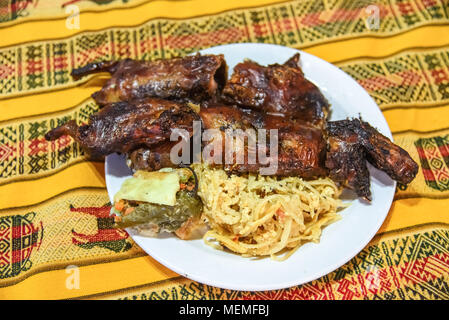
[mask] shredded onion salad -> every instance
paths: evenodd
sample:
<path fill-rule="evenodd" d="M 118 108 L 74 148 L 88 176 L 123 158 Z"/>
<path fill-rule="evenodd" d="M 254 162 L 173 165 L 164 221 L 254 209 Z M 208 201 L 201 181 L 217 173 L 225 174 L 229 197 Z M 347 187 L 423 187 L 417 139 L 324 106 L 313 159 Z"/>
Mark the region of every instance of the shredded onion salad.
<path fill-rule="evenodd" d="M 204 164 L 195 164 L 194 169 L 198 175 L 199 185 L 199 193 L 204 205 L 203 218 L 208 222 L 210 229 L 204 236 L 205 243 L 218 249 L 225 247 L 234 252 L 248 257 L 261 256 L 269 256 L 276 260 L 284 260 L 291 256 L 302 244 L 312 241 L 319 242 L 322 228 L 340 219 L 337 209 L 347 206 L 339 200 L 340 190 L 332 180 L 328 178 L 309 181 L 296 177 L 290 177 L 280 178 L 251 174 L 243 176 L 229 175 L 224 170 L 211 168 Z"/>

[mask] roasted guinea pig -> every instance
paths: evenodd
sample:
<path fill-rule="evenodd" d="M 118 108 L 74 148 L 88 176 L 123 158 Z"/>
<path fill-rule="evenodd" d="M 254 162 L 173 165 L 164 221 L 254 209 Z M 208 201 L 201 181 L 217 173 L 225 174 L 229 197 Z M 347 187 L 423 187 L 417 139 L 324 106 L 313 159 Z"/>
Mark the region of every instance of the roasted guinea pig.
<path fill-rule="evenodd" d="M 207 108 L 202 108 L 199 114 L 202 122 L 203 130 L 215 129 L 219 136 L 202 137 L 209 141 L 203 141 L 203 159 L 212 165 L 220 167 L 231 173 L 259 173 L 261 168 L 267 168 L 270 163 L 276 164 L 276 169 L 271 175 L 284 176 L 300 176 L 306 179 L 311 179 L 326 175 L 327 171 L 324 165 L 326 149 L 326 143 L 322 130 L 299 121 L 292 122 L 285 118 L 266 114 L 251 110 L 244 110 L 234 106 L 217 105 Z M 127 153 L 128 165 L 135 170 L 147 170 L 152 171 L 167 167 L 174 167 L 178 166 L 170 161 L 170 153 L 172 148 L 177 142 L 167 141 L 151 147 L 141 147 Z M 248 135 L 239 144 L 235 136 L 225 136 L 228 129 L 240 129 L 242 134 L 247 134 L 251 130 L 255 135 L 255 144 L 250 144 Z M 272 154 L 270 146 L 271 141 L 270 130 L 274 128 L 277 132 L 276 155 Z M 234 141 L 229 159 L 226 158 L 225 147 L 226 139 L 234 139 Z M 258 129 L 265 129 L 267 134 L 265 141 L 257 140 L 257 133 Z M 260 158 L 259 152 L 267 158 L 263 162 Z M 253 156 L 254 161 L 250 162 L 250 156 Z"/>
<path fill-rule="evenodd" d="M 269 129 L 278 129 L 277 155 L 275 159 L 271 158 L 277 165 L 276 171 L 271 175 L 284 176 L 299 176 L 305 179 L 311 179 L 327 176 L 341 185 L 353 190 L 358 196 L 367 200 L 371 200 L 370 183 L 370 176 L 367 166 L 367 161 L 377 168 L 387 173 L 392 179 L 405 184 L 410 183 L 417 174 L 418 166 L 406 151 L 395 144 L 368 124 L 358 119 L 351 119 L 328 122 L 326 130 L 322 130 L 300 121 L 292 121 L 284 118 L 228 106 L 216 106 L 200 110 L 200 115 L 204 129 L 218 129 L 221 137 L 217 140 L 212 139 L 208 143 L 219 144 L 211 150 L 225 150 L 225 133 L 227 129 L 239 129 L 243 130 L 252 129 L 266 129 L 268 134 L 268 140 L 263 144 L 258 140 L 256 149 L 261 149 L 270 158 Z M 234 144 L 230 161 L 226 162 L 224 153 L 218 155 L 218 163 L 214 162 L 217 157 L 210 157 L 212 165 L 222 168 L 230 173 L 240 174 L 249 173 L 259 173 L 261 168 L 268 166 L 259 162 L 250 163 L 249 155 L 256 152 L 245 139 L 244 144 Z M 135 169 L 154 170 L 163 167 L 177 167 L 170 160 L 170 152 L 173 142 L 168 142 L 149 148 L 139 148 L 130 153 L 129 158 L 130 165 Z M 236 161 L 238 152 L 243 153 L 243 161 Z M 203 149 L 203 156 L 211 151 Z"/>
<path fill-rule="evenodd" d="M 121 101 L 127 101 L 149 97 L 155 97 L 185 101 L 198 102 L 215 97 L 217 93 L 221 91 L 226 81 L 227 75 L 227 67 L 223 55 L 199 55 L 146 62 L 129 59 L 118 61 L 107 61 L 90 64 L 72 71 L 72 76 L 76 79 L 86 75 L 98 72 L 111 72 L 111 77 L 100 91 L 95 92 L 92 96 L 100 106 Z"/>
<path fill-rule="evenodd" d="M 361 119 L 349 119 L 338 121 L 328 121 L 329 103 L 317 87 L 304 76 L 299 64 L 300 55 L 296 54 L 285 63 L 262 66 L 249 60 L 237 65 L 230 80 L 226 83 L 226 63 L 222 55 L 199 55 L 152 62 L 139 62 L 128 59 L 123 61 L 95 63 L 73 71 L 75 78 L 94 72 L 107 71 L 113 75 L 100 92 L 93 94 L 96 101 L 105 107 L 91 117 L 88 124 L 79 126 L 73 121 L 52 130 L 46 134 L 46 140 L 54 140 L 65 134 L 71 135 L 84 148 L 92 154 L 105 155 L 117 152 L 127 154 L 129 166 L 135 170 L 157 170 L 168 167 L 178 167 L 171 161 L 170 152 L 178 142 L 169 140 L 173 129 L 185 129 L 192 138 L 194 121 L 202 121 L 202 129 L 216 129 L 218 136 L 205 143 L 203 135 L 202 155 L 208 155 L 212 146 L 214 165 L 219 166 L 231 174 L 258 173 L 275 162 L 277 168 L 270 175 L 287 176 L 298 176 L 308 180 L 328 176 L 341 185 L 353 189 L 361 198 L 370 199 L 370 180 L 367 161 L 397 181 L 404 184 L 410 183 L 417 174 L 418 166 L 408 153 Z M 266 135 L 264 139 L 249 135 L 244 137 L 243 143 L 233 145 L 230 152 L 226 152 L 225 139 L 228 129 L 255 132 L 264 128 Z M 201 104 L 200 111 L 192 107 L 191 101 Z M 271 150 L 271 142 L 276 139 L 276 149 Z M 260 154 L 265 155 L 265 161 L 260 161 Z"/>
<path fill-rule="evenodd" d="M 299 176 L 306 179 L 328 176 L 342 185 L 354 190 L 361 198 L 370 199 L 370 178 L 367 166 L 367 161 L 388 174 L 393 180 L 407 184 L 417 175 L 418 166 L 408 153 L 381 134 L 367 123 L 357 119 L 326 122 L 326 129 L 321 129 L 299 120 L 294 120 L 253 110 L 224 105 L 216 105 L 201 109 L 199 113 L 203 129 L 216 129 L 219 133 L 218 140 L 210 136 L 209 142 L 203 144 L 203 155 L 209 156 L 209 162 L 216 166 L 222 167 L 230 173 L 257 173 L 268 164 L 259 162 L 249 162 L 249 155 L 258 155 L 260 149 L 269 161 L 276 163 L 277 169 L 271 175 L 284 176 Z M 130 167 L 136 170 L 157 170 L 164 167 L 177 167 L 170 161 L 170 152 L 176 142 L 167 141 L 148 147 L 140 147 L 128 152 L 128 160 Z M 266 141 L 256 141 L 252 148 L 247 135 L 241 144 L 234 143 L 231 156 L 227 161 L 225 151 L 226 132 L 229 128 L 234 131 L 239 129 L 245 134 L 247 129 L 255 131 L 265 128 L 267 136 Z M 277 145 L 276 156 L 270 154 L 270 129 L 277 129 Z M 238 153 L 243 154 L 243 160 L 236 161 Z M 213 145 L 212 148 L 205 149 L 205 144 Z M 220 154 L 210 155 L 211 150 Z"/>
<path fill-rule="evenodd" d="M 173 128 L 185 129 L 192 135 L 192 121 L 200 120 L 198 114 L 185 104 L 154 98 L 115 103 L 107 105 L 98 112 L 90 117 L 88 124 L 80 126 L 73 120 L 48 132 L 44 137 L 48 140 L 54 140 L 63 135 L 70 135 L 86 150 L 93 155 L 108 155 L 114 153 L 125 153 L 141 146 L 148 147 L 169 140 Z"/>
<path fill-rule="evenodd" d="M 319 89 L 313 83 L 306 79 L 299 65 L 299 54 L 296 54 L 282 65 L 276 64 L 266 66 L 262 66 L 255 62 L 248 60 L 244 62 L 237 64 L 230 79 L 224 87 L 222 95 L 224 101 L 244 107 L 290 118 L 298 118 L 305 122 L 323 127 L 329 111 L 329 103 Z"/>

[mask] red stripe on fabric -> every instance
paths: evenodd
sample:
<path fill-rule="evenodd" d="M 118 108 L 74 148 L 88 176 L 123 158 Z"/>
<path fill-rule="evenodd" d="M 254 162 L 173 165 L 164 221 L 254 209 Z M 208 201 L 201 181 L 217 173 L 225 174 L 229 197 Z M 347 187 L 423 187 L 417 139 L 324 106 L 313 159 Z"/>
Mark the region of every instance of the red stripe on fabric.
<path fill-rule="evenodd" d="M 397 4 L 400 12 L 404 15 L 409 15 L 415 12 L 411 3 L 406 2 L 402 2 Z"/>
<path fill-rule="evenodd" d="M 407 282 L 411 282 L 413 284 L 418 284 L 423 282 L 427 282 L 439 278 L 448 274 L 449 266 L 449 253 L 441 253 L 413 261 L 405 263 L 400 272 L 401 278 L 405 279 Z"/>
<path fill-rule="evenodd" d="M 422 168 L 422 170 L 425 180 L 431 182 L 431 181 L 435 181 L 436 179 L 432 171 L 429 169 Z"/>
<path fill-rule="evenodd" d="M 88 207 L 70 208 L 71 213 L 72 212 L 78 212 L 87 214 L 99 218 L 109 218 L 110 216 L 110 211 L 111 207 L 109 206 L 105 206 L 103 207 Z"/>
<path fill-rule="evenodd" d="M 24 145 L 24 141 L 20 141 L 19 144 L 19 154 L 22 158 L 24 156 L 25 152 Z"/>
<path fill-rule="evenodd" d="M 119 57 L 123 58 L 124 57 L 130 57 L 131 55 L 131 47 L 129 43 L 118 43 L 116 44 L 117 46 L 118 52 L 117 52 Z"/>
<path fill-rule="evenodd" d="M 365 88 L 369 90 L 380 90 L 400 86 L 415 86 L 421 81 L 422 77 L 418 72 L 410 70 L 400 72 L 392 74 L 401 77 L 402 81 L 401 83 L 397 83 L 389 79 L 389 76 L 377 76 L 369 78 L 358 80 L 359 84 Z"/>
<path fill-rule="evenodd" d="M 421 167 L 424 177 L 426 181 L 434 181 L 436 180 L 432 170 L 425 168 Z M 420 159 L 427 162 L 427 158 L 424 151 L 422 147 L 417 147 L 417 151 Z"/>
<path fill-rule="evenodd" d="M 435 69 L 437 70 L 433 70 L 430 72 L 436 84 L 439 84 L 445 82 L 449 82 L 449 77 L 446 73 L 444 69 Z"/>
<path fill-rule="evenodd" d="M 440 152 L 443 157 L 448 158 L 449 158 L 449 145 L 445 144 L 447 145 L 444 145 L 438 146 Z"/>
<path fill-rule="evenodd" d="M 356 9 L 337 9 L 333 11 L 328 12 L 332 14 L 330 18 L 322 19 L 321 16 L 327 12 L 325 11 L 316 12 L 305 15 L 303 18 L 299 19 L 300 23 L 308 27 L 315 27 L 327 23 L 344 22 L 353 21 L 360 17 L 364 18 L 367 13 L 365 11 L 366 8 L 358 8 Z M 379 18 L 382 19 L 389 15 L 391 15 L 389 10 L 386 6 L 382 6 L 378 4 L 375 5 L 379 8 Z"/>
<path fill-rule="evenodd" d="M 35 155 L 41 152 L 47 152 L 49 143 L 47 142 L 45 138 L 40 138 L 42 139 L 37 138 L 36 139 L 30 140 L 29 149 L 30 147 L 29 155 Z"/>
<path fill-rule="evenodd" d="M 13 66 L 9 65 L 0 65 L 0 79 L 6 79 L 10 76 L 13 75 L 15 70 Z"/>
<path fill-rule="evenodd" d="M 22 224 L 20 225 L 14 226 L 10 228 L 10 229 L 12 233 L 12 239 L 20 239 L 23 237 L 31 235 L 34 233 L 38 233 L 40 231 L 36 229 L 33 224 Z"/>
<path fill-rule="evenodd" d="M 286 19 L 281 19 L 273 21 L 273 25 L 278 33 L 288 31 L 294 30 L 295 28 L 293 24 L 295 24 L 294 23 L 293 19 L 289 18 L 284 18 Z"/>
<path fill-rule="evenodd" d="M 254 30 L 255 36 L 257 37 L 261 37 L 267 34 L 268 34 L 268 28 L 266 23 L 257 23 L 252 26 Z"/>
<path fill-rule="evenodd" d="M 322 299 L 340 299 L 347 300 L 357 298 L 361 299 L 373 295 L 381 295 L 395 290 L 401 287 L 400 279 L 412 284 L 417 284 L 447 277 L 449 266 L 449 253 L 440 253 L 430 256 L 407 262 L 402 266 L 391 266 L 376 269 L 376 267 L 372 266 L 373 270 L 336 281 L 326 282 L 314 282 L 284 291 L 280 296 L 272 297 L 280 300 L 285 299 L 311 299 L 315 300 Z M 245 300 L 254 300 L 267 299 L 270 293 L 256 294 L 242 298 Z M 332 296 L 326 292 L 333 292 Z"/>
<path fill-rule="evenodd" d="M 7 8 L 9 7 L 4 7 L 0 9 L 0 13 L 3 14 L 17 13 L 18 12 L 27 8 L 27 6 L 33 1 L 22 1 L 20 2 L 16 2 L 10 5 L 10 9 Z"/>
<path fill-rule="evenodd" d="M 81 52 L 80 52 L 75 56 L 79 66 L 79 62 L 81 59 L 83 60 L 82 65 L 84 65 L 95 60 L 96 59 L 108 54 L 110 46 L 114 47 L 114 43 L 112 42 L 107 44 L 103 44 L 97 47 L 87 49 Z M 101 59 L 104 60 L 105 58 Z"/>
<path fill-rule="evenodd" d="M 11 145 L 8 143 L 3 143 L 5 144 L 0 144 L 0 162 L 5 161 L 10 161 L 8 160 L 12 157 L 15 157 L 16 151 L 17 153 L 17 148 L 12 143 Z"/>
<path fill-rule="evenodd" d="M 10 11 L 8 8 L 9 7 L 4 7 L 0 8 L 0 15 L 5 16 L 9 15 Z"/>
<path fill-rule="evenodd" d="M 422 4 L 423 4 L 425 8 L 437 6 L 437 1 L 435 0 L 422 0 Z"/>
<path fill-rule="evenodd" d="M 205 46 L 209 46 L 214 43 L 223 43 L 236 42 L 244 39 L 244 32 L 239 28 L 235 27 L 206 33 L 201 33 L 193 35 L 168 36 L 163 39 L 167 47 L 175 48 L 191 48 Z"/>
<path fill-rule="evenodd" d="M 425 154 L 424 149 L 423 150 L 422 146 L 418 146 L 420 147 L 417 147 L 417 151 L 420 158 L 421 159 L 426 160 L 427 158 Z"/>
<path fill-rule="evenodd" d="M 26 66 L 26 67 L 28 74 L 42 73 L 44 71 L 43 60 L 28 60 Z"/>
<path fill-rule="evenodd" d="M 55 56 L 54 59 L 54 67 L 55 71 L 58 70 L 62 69 L 63 70 L 67 69 L 68 66 L 67 59 L 65 56 Z"/>
<path fill-rule="evenodd" d="M 73 232 L 74 238 L 71 239 L 74 244 L 85 244 L 90 243 L 105 242 L 116 241 L 126 239 L 130 236 L 124 231 L 116 229 L 100 229 L 97 234 L 91 235 L 86 235 Z M 79 238 L 85 241 L 80 241 L 78 238 Z"/>
<path fill-rule="evenodd" d="M 317 26 L 326 22 L 320 19 L 322 12 L 314 12 L 316 13 L 311 13 L 306 15 L 301 19 L 298 21 L 302 24 L 306 26 L 311 27 Z"/>

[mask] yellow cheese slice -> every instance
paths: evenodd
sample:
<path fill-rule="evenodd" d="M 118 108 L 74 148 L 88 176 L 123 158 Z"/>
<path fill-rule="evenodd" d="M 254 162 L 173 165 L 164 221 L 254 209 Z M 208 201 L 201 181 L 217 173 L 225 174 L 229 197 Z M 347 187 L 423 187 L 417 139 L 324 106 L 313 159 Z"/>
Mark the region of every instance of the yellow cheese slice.
<path fill-rule="evenodd" d="M 147 202 L 149 203 L 174 206 L 176 202 L 176 194 L 180 189 L 179 176 L 175 171 L 169 172 L 153 172 L 137 171 L 132 178 L 130 178 L 124 181 L 119 192 L 114 197 L 114 201 L 118 201 L 122 199 L 126 200 Z"/>

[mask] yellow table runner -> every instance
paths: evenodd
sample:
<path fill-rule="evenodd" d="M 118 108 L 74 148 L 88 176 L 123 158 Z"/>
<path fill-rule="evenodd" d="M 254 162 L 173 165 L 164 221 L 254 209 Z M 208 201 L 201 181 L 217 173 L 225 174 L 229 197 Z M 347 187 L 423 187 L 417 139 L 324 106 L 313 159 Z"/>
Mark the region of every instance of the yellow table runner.
<path fill-rule="evenodd" d="M 251 0 L 247 1 L 173 0 L 1 0 L 0 5 L 0 299 L 59 299 L 63 298 L 114 299 L 449 299 L 449 0 L 315 0 L 285 1 Z M 387 219 L 378 234 L 367 247 L 343 267 L 315 281 L 288 289 L 259 293 L 222 290 L 188 280 L 163 267 L 143 252 L 125 232 L 111 229 L 103 163 L 90 161 L 70 138 L 47 143 L 43 136 L 47 130 L 71 118 L 83 122 L 98 108 L 88 96 L 99 88 L 100 81 L 95 77 L 74 81 L 69 76 L 71 69 L 95 60 L 126 58 L 153 59 L 184 55 L 210 46 L 235 42 L 253 42 L 274 43 L 301 49 L 337 65 L 359 82 L 377 102 L 386 117 L 397 143 L 407 150 L 420 165 L 419 175 L 410 186 L 398 186 L 394 202 Z"/>

